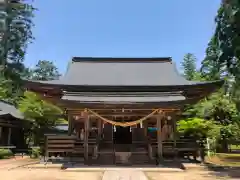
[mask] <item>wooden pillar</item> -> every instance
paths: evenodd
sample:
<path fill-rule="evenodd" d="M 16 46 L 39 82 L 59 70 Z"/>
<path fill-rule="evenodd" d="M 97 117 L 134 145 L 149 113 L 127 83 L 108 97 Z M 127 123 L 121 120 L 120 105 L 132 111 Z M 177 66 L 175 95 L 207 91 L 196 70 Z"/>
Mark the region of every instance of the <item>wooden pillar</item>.
<path fill-rule="evenodd" d="M 49 157 L 48 146 L 48 136 L 45 136 L 45 153 L 44 160 L 46 164 L 47 162 Z"/>
<path fill-rule="evenodd" d="M 146 140 L 148 140 L 148 136 L 147 138 L 148 134 L 148 125 L 147 120 L 143 122 L 144 133 Z"/>
<path fill-rule="evenodd" d="M 161 124 L 162 116 L 159 114 L 157 117 L 157 152 L 159 160 L 162 160 L 163 156 L 163 149 L 162 142 L 161 129 L 162 131 L 161 127 L 162 129 Z"/>
<path fill-rule="evenodd" d="M 67 114 L 68 118 L 68 134 L 69 136 L 72 135 L 73 127 L 73 120 L 70 114 L 69 113 Z"/>
<path fill-rule="evenodd" d="M 175 157 L 174 158 L 176 159 L 178 155 L 177 146 L 177 125 L 176 127 L 177 119 L 176 120 L 177 116 L 173 116 L 172 121 L 173 136 L 174 146 L 173 145 L 174 149 L 174 155 Z"/>
<path fill-rule="evenodd" d="M 84 154 L 85 160 L 88 160 L 88 142 L 89 128 L 89 116 L 87 115 L 85 119 L 83 120 L 85 120 L 84 125 L 85 125 L 84 130 Z"/>
<path fill-rule="evenodd" d="M 111 125 L 112 129 L 111 127 L 111 139 L 112 149 L 113 163 L 114 164 L 116 164 L 116 157 L 115 152 L 114 139 L 114 127 L 115 126 Z"/>
<path fill-rule="evenodd" d="M 11 135 L 12 131 L 11 133 L 12 129 L 10 128 L 8 128 L 8 134 L 7 145 L 10 145 L 11 143 Z"/>
<path fill-rule="evenodd" d="M 100 137 L 102 133 L 102 120 L 100 119 L 98 119 L 98 126 L 97 124 L 98 128 L 98 137 Z"/>
<path fill-rule="evenodd" d="M 2 142 L 2 136 L 3 138 L 2 131 L 2 127 L 0 125 L 0 145 Z"/>

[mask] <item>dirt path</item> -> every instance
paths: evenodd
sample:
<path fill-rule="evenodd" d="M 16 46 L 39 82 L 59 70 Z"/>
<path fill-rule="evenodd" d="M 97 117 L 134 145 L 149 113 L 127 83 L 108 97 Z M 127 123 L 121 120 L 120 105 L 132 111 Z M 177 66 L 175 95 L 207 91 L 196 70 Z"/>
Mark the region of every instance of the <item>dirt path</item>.
<path fill-rule="evenodd" d="M 5 170 L 0 170 L 1 177 L 0 178 L 0 179 L 7 180 L 101 180 L 102 178 L 102 173 L 100 172 L 66 172 L 59 170 L 48 169 L 44 170 L 44 169 L 39 170 L 35 169 L 16 169 L 14 170 L 7 171 Z"/>
<path fill-rule="evenodd" d="M 70 171 L 57 169 L 45 168 L 40 169 L 30 168 L 16 168 L 25 164 L 33 163 L 31 162 L 35 161 L 28 158 L 23 158 L 21 159 L 16 159 L 6 160 L 0 161 L 0 179 L 13 180 L 73 180 L 77 180 L 81 179 L 86 180 L 144 180 L 174 180 L 172 179 L 181 180 L 215 180 L 219 179 L 240 180 L 240 171 L 236 172 L 235 171 L 235 175 L 230 175 L 229 172 L 218 172 L 216 175 L 216 172 L 205 170 L 191 170 L 178 172 L 160 171 L 154 171 L 150 169 L 146 171 L 146 169 L 142 169 L 132 168 L 104 168 L 99 170 L 77 171 Z"/>
<path fill-rule="evenodd" d="M 212 172 L 204 171 L 169 172 L 144 172 L 144 173 L 140 170 L 107 170 L 104 172 L 89 171 L 81 172 L 69 172 L 61 170 L 53 169 L 33 169 L 19 168 L 12 170 L 0 170 L 1 175 L 0 179 L 13 180 L 80 180 L 78 179 L 87 180 L 176 180 L 224 180 L 239 180 L 239 178 L 230 177 L 226 174 L 222 173 L 217 175 L 212 174 Z"/>
<path fill-rule="evenodd" d="M 8 170 L 16 168 L 20 166 L 21 166 L 25 165 L 39 162 L 39 160 L 28 158 L 30 157 L 15 157 L 17 158 L 2 160 L 0 160 L 0 170 Z"/>
<path fill-rule="evenodd" d="M 151 172 L 147 172 L 145 173 L 149 180 L 187 180 L 237 180 L 239 178 L 235 178 L 228 176 L 228 173 L 223 173 L 225 172 L 219 173 L 215 173 L 210 171 L 204 170 L 192 170 L 190 171 L 174 173 L 165 173 Z"/>

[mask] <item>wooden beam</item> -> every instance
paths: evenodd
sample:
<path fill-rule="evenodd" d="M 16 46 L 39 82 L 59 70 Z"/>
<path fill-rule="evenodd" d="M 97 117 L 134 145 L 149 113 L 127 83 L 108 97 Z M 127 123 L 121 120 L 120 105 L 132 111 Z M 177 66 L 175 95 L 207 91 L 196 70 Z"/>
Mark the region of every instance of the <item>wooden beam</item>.
<path fill-rule="evenodd" d="M 102 111 L 107 112 L 105 111 L 109 112 L 108 111 L 114 112 L 118 112 L 118 111 L 122 112 L 123 109 L 125 113 L 126 112 L 130 112 L 139 111 L 141 112 L 144 111 L 148 111 L 150 112 L 155 110 L 158 109 L 165 111 L 171 111 L 176 110 L 176 111 L 180 109 L 178 108 L 164 108 L 158 107 L 160 108 L 137 108 L 139 109 L 133 108 L 116 108 L 112 109 L 102 108 L 95 109 L 97 108 L 91 108 L 92 111 Z M 76 110 L 83 111 L 86 109 L 78 108 L 68 108 L 68 110 Z"/>
<path fill-rule="evenodd" d="M 153 111 L 157 109 L 148 109 L 144 110 L 138 109 L 139 110 L 133 109 L 134 110 L 130 109 L 90 109 L 93 111 L 99 114 L 110 114 L 115 115 L 113 114 L 117 115 L 120 114 L 122 115 L 127 114 L 125 115 L 132 114 L 140 114 L 145 115 L 149 114 Z M 180 111 L 179 107 L 178 109 L 163 109 L 159 108 L 163 113 L 167 113 L 176 112 Z M 81 114 L 83 111 L 82 109 L 74 108 L 76 109 L 72 108 L 67 108 L 69 112 L 73 113 L 77 113 Z"/>
<path fill-rule="evenodd" d="M 105 111 L 94 111 L 97 112 L 100 116 L 107 117 L 117 117 L 115 118 L 124 117 L 135 118 L 140 117 L 138 118 L 143 117 L 144 117 L 150 114 L 153 111 L 149 111 L 141 112 L 142 111 L 135 112 L 137 111 L 129 112 L 121 112 L 107 111 L 109 112 Z M 76 110 L 68 110 L 69 113 L 74 116 L 81 116 L 82 111 Z M 178 114 L 178 116 L 181 112 L 182 111 L 176 110 L 172 112 L 162 112 L 162 115 L 167 116 L 173 114 Z M 93 118 L 96 116 L 90 113 L 89 117 Z M 156 115 L 152 115 L 152 117 L 155 117 L 159 115 L 154 114 Z"/>
<path fill-rule="evenodd" d="M 130 114 L 132 113 L 125 114 L 127 113 L 121 114 L 113 114 L 115 113 L 111 114 L 112 113 L 106 114 L 101 114 L 97 113 L 101 116 L 106 117 L 143 117 L 149 115 L 147 114 Z M 78 116 L 76 115 L 80 116 L 81 115 L 77 112 L 71 113 L 73 115 Z M 95 117 L 95 115 L 88 115 L 91 117 Z"/>
<path fill-rule="evenodd" d="M 160 108 L 173 109 L 177 109 L 182 108 L 182 107 L 184 104 L 185 103 L 191 103 L 191 101 L 195 101 L 195 99 L 188 101 L 188 100 L 185 102 L 186 101 L 166 102 L 157 102 L 143 103 L 145 102 L 137 103 L 133 103 L 127 102 L 122 104 L 116 103 L 105 103 L 107 102 L 97 103 L 87 102 L 81 103 L 77 101 L 72 101 L 64 100 L 53 98 L 46 98 L 45 96 L 45 98 L 54 103 L 60 106 L 64 107 L 68 107 L 68 109 L 75 108 L 82 109 L 87 108 L 96 109 L 100 108 L 103 109 L 121 109 L 123 108 L 128 109 L 126 108 L 133 109 L 154 109 L 162 107 Z"/>
<path fill-rule="evenodd" d="M 109 113 L 107 114 L 103 114 L 97 113 L 101 116 L 106 117 L 114 117 L 118 118 L 123 117 L 144 117 L 150 114 L 151 113 L 145 114 L 130 114 L 132 113 L 125 114 L 127 113 L 122 114 L 118 113 L 120 114 L 113 114 Z M 79 113 L 75 112 L 76 113 L 70 113 L 75 116 L 80 116 Z M 92 117 L 96 117 L 95 115 L 91 114 L 91 115 L 88 116 Z M 155 116 L 154 114 L 153 117 Z"/>

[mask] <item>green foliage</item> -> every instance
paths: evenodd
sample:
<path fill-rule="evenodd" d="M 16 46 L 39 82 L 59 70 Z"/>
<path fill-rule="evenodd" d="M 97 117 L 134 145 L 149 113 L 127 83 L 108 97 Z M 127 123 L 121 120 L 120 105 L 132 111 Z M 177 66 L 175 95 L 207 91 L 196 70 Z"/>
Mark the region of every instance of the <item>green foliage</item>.
<path fill-rule="evenodd" d="M 61 109 L 54 105 L 43 100 L 33 92 L 26 91 L 24 94 L 24 97 L 21 98 L 18 104 L 19 110 L 24 114 L 26 118 L 33 121 L 37 127 L 52 127 L 62 121 L 63 120 L 58 117 L 63 113 Z"/>
<path fill-rule="evenodd" d="M 221 133 L 220 140 L 222 140 L 226 139 L 230 141 L 239 141 L 240 139 L 240 128 L 238 124 L 236 123 L 232 123 L 234 124 L 230 124 L 226 126 L 221 126 L 220 133 Z"/>
<path fill-rule="evenodd" d="M 236 119 L 238 115 L 237 111 L 236 106 L 232 100 L 228 96 L 224 94 L 223 90 L 213 94 L 209 97 L 204 99 L 187 110 L 185 113 L 186 114 L 190 116 L 195 116 L 203 118 L 211 119 L 223 125 L 227 125 L 231 123 Z"/>
<path fill-rule="evenodd" d="M 193 133 L 193 135 L 200 131 L 200 133 L 201 133 L 212 139 L 216 140 L 216 142 L 219 142 L 229 140 L 236 140 L 240 138 L 239 118 L 237 109 L 235 104 L 229 96 L 225 95 L 224 91 L 222 90 L 220 91 L 215 93 L 210 96 L 211 97 L 206 98 L 190 108 L 184 113 L 191 117 L 199 117 L 203 119 L 209 119 L 212 124 L 211 124 L 210 128 L 206 134 L 206 130 L 203 134 L 202 126 L 206 126 L 205 122 L 201 121 L 199 121 L 200 125 L 196 124 L 195 120 L 191 123 L 187 125 L 191 126 L 189 127 L 194 126 L 194 128 L 196 128 L 191 131 L 187 131 Z M 202 130 L 197 130 L 199 128 Z M 203 123 L 202 125 L 200 124 Z"/>
<path fill-rule="evenodd" d="M 41 154 L 41 149 L 39 147 L 35 147 L 34 149 L 33 147 L 30 154 L 31 158 L 40 158 Z"/>
<path fill-rule="evenodd" d="M 26 68 L 23 63 L 24 58 L 27 46 L 33 39 L 31 29 L 33 25 L 32 18 L 33 18 L 33 14 L 35 10 L 30 1 L 25 1 L 23 0 L 16 3 L 10 3 L 6 4 L 6 8 L 1 10 L 6 10 L 6 16 L 2 17 L 5 21 L 5 28 L 2 35 L 2 40 L 0 44 L 0 65 L 1 69 L 0 88 L 0 98 L 16 105 L 16 103 L 19 99 L 19 97 L 23 95 L 23 90 L 21 86 L 21 77 L 25 77 Z"/>
<path fill-rule="evenodd" d="M 207 137 L 207 136 L 210 131 L 215 125 L 212 121 L 208 121 L 200 118 L 187 118 L 189 119 L 184 119 L 179 121 L 178 124 L 178 131 L 188 137 L 192 137 L 198 139 L 204 138 Z"/>
<path fill-rule="evenodd" d="M 218 62 L 218 58 L 220 54 L 220 50 L 218 46 L 218 43 L 215 37 L 213 37 L 210 41 L 206 50 L 206 56 L 202 62 L 202 67 L 201 65 L 200 71 L 203 77 L 207 80 L 218 80 L 223 77 L 226 76 L 225 70 L 227 70 Z"/>
<path fill-rule="evenodd" d="M 0 77 L 0 99 L 5 100 L 6 100 L 10 97 L 11 91 L 10 93 L 11 88 L 10 85 L 10 81 L 5 79 L 6 78 Z"/>
<path fill-rule="evenodd" d="M 39 145 L 40 142 L 43 137 L 45 130 L 56 126 L 57 124 L 62 123 L 63 119 L 64 118 L 60 118 L 63 113 L 61 109 L 54 105 L 41 99 L 38 95 L 32 92 L 26 91 L 23 96 L 18 102 L 18 106 L 19 110 L 23 113 L 26 118 L 27 119 L 33 122 L 32 125 L 33 138 L 34 138 L 35 145 Z"/>
<path fill-rule="evenodd" d="M 59 78 L 60 77 L 60 73 L 59 73 L 57 68 L 53 63 L 53 62 L 45 60 L 42 60 L 38 61 L 38 62 L 36 66 L 32 71 L 32 79 L 36 80 L 40 80 L 44 81 L 49 80 L 55 80 Z"/>
<path fill-rule="evenodd" d="M 231 88 L 229 88 L 229 93 L 231 98 L 236 105 L 236 107 L 240 113 L 240 79 L 234 79 L 236 80 L 231 83 Z"/>
<path fill-rule="evenodd" d="M 196 58 L 193 54 L 189 53 L 188 53 L 184 56 L 183 63 L 182 61 L 181 65 L 184 71 L 184 75 L 187 80 L 193 80 L 195 76 L 196 72 Z"/>
<path fill-rule="evenodd" d="M 3 100 L 13 104 L 16 104 L 17 99 L 18 101 L 19 96 L 21 93 L 21 89 L 18 89 L 15 85 L 14 87 L 14 82 L 12 80 L 4 78 L 3 76 L 0 76 L 0 100 Z"/>
<path fill-rule="evenodd" d="M 240 38 L 239 34 L 240 30 L 240 1 L 238 0 L 225 1 L 222 2 L 222 3 L 215 20 L 216 22 L 216 26 L 215 37 L 218 41 L 219 47 L 221 51 L 221 53 L 219 56 L 219 63 L 226 65 L 227 68 L 229 72 L 235 76 L 239 76 L 240 70 L 240 64 L 239 60 L 240 56 Z"/>
<path fill-rule="evenodd" d="M 12 151 L 8 149 L 0 149 L 0 159 L 4 159 L 12 157 L 13 155 Z"/>
<path fill-rule="evenodd" d="M 3 38 L 0 49 L 1 49 L 1 61 L 0 65 L 4 65 L 6 68 L 2 69 L 5 71 L 5 75 L 9 78 L 13 80 L 19 80 L 20 74 L 24 71 L 25 67 L 23 64 L 24 57 L 26 52 L 27 45 L 32 42 L 33 38 L 31 29 L 33 25 L 32 19 L 34 15 L 33 14 L 35 8 L 32 6 L 31 1 L 20 1 L 17 3 L 8 3 L 6 6 L 6 14 L 7 12 L 6 21 L 6 28 L 4 33 Z"/>

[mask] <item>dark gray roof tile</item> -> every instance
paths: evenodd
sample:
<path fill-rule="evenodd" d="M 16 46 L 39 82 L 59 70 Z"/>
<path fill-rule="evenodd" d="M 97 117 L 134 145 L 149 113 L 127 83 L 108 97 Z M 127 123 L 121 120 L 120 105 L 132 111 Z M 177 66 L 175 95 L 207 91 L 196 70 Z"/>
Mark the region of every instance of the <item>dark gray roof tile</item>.
<path fill-rule="evenodd" d="M 8 115 L 8 114 L 16 118 L 20 119 L 24 119 L 24 117 L 22 113 L 17 109 L 16 108 L 16 107 L 12 105 L 7 102 L 0 100 L 0 116 L 3 115 Z"/>
<path fill-rule="evenodd" d="M 114 86 L 166 86 L 185 85 L 189 85 L 198 83 L 200 82 L 193 82 L 187 80 L 179 74 L 174 63 L 170 60 L 151 60 L 151 58 L 137 61 L 137 58 L 130 58 L 130 60 L 121 60 L 112 58 L 107 61 L 103 59 L 95 61 L 93 57 L 91 60 L 73 60 L 69 65 L 66 73 L 60 80 L 44 81 L 37 81 L 47 84 L 77 85 Z"/>

